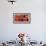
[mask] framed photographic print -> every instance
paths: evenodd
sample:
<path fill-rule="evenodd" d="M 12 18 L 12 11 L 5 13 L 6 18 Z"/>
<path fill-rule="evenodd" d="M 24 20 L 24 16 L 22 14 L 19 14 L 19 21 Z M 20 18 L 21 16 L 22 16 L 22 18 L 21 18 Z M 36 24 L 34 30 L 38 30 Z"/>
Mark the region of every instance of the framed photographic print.
<path fill-rule="evenodd" d="M 13 24 L 27 24 L 31 23 L 31 13 L 13 13 Z"/>

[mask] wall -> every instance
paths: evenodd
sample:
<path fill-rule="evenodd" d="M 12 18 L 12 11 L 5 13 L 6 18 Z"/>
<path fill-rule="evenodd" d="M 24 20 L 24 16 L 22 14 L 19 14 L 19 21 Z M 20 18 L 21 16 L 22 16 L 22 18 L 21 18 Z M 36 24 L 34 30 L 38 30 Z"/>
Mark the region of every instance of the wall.
<path fill-rule="evenodd" d="M 31 35 L 31 38 L 37 40 L 37 41 L 44 40 L 42 41 L 46 40 L 46 35 L 45 37 L 46 33 L 46 12 L 45 14 L 46 11 L 45 6 L 46 8 L 45 4 L 46 6 L 45 1 L 46 0 L 17 0 L 16 3 L 15 2 L 12 8 L 12 4 L 8 2 L 6 1 L 8 0 L 0 0 L 0 40 L 8 40 L 15 39 L 17 36 L 18 32 L 25 32 Z M 13 18 L 12 20 L 13 15 L 13 11 L 14 13 L 17 12 L 30 12 L 31 14 L 31 24 L 13 24 Z"/>

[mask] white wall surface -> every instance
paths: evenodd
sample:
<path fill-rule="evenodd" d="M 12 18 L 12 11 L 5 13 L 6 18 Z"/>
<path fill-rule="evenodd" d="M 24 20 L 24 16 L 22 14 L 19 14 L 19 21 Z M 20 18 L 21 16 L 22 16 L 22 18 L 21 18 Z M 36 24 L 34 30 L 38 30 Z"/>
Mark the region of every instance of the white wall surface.
<path fill-rule="evenodd" d="M 46 1 L 46 0 L 17 0 L 15 4 L 14 2 L 13 8 L 12 6 L 13 5 L 6 0 L 0 0 L 0 41 L 3 40 L 12 40 L 10 39 L 14 40 L 17 36 L 18 33 L 21 32 L 25 32 L 31 35 L 31 38 L 38 41 L 43 40 L 43 41 L 46 40 L 46 3 L 45 5 Z M 14 13 L 19 12 L 30 12 L 31 14 L 31 24 L 13 24 L 13 17 L 12 19 L 13 15 L 13 11 Z"/>

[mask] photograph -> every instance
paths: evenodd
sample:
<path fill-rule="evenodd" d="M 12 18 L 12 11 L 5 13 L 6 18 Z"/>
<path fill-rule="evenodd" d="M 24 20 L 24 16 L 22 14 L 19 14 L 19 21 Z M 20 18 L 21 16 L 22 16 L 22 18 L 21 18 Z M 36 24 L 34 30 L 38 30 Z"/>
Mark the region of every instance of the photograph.
<path fill-rule="evenodd" d="M 31 13 L 13 13 L 13 24 L 27 24 L 31 23 Z"/>

